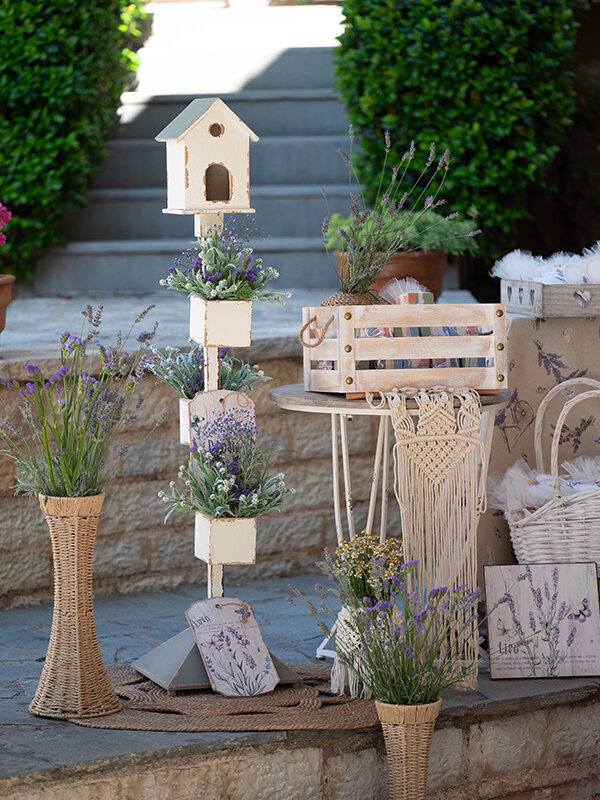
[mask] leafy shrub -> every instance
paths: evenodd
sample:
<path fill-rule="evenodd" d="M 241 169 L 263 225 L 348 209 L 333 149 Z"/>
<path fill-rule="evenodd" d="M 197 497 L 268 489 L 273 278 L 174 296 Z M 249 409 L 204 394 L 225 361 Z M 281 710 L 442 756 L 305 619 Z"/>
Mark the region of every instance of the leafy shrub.
<path fill-rule="evenodd" d="M 574 110 L 573 57 L 576 24 L 573 13 L 582 6 L 578 0 L 507 0 L 501 3 L 496 0 L 345 0 L 343 8 L 347 24 L 337 52 L 337 76 L 341 99 L 347 104 L 351 122 L 363 142 L 356 168 L 371 197 L 375 194 L 384 145 L 383 131 L 389 128 L 395 146 L 389 163 L 398 163 L 411 138 L 417 137 L 417 148 L 425 155 L 432 140 L 452 152 L 453 163 L 444 190 L 451 207 L 465 217 L 474 206 L 485 237 L 480 246 L 489 257 L 508 245 L 516 222 L 527 214 L 525 202 L 527 188 L 543 179 L 564 138 Z"/>
<path fill-rule="evenodd" d="M 90 4 L 79 0 L 0 0 L 0 28 L 2 35 L 0 54 L 0 174 L 2 178 L 2 201 L 10 206 L 13 213 L 8 246 L 3 257 L 2 269 L 26 277 L 31 277 L 36 257 L 49 247 L 63 241 L 59 226 L 61 213 L 85 202 L 85 193 L 105 154 L 104 140 L 115 122 L 120 96 L 138 62 L 130 47 L 140 32 L 140 23 L 144 15 L 143 0 L 99 0 Z"/>

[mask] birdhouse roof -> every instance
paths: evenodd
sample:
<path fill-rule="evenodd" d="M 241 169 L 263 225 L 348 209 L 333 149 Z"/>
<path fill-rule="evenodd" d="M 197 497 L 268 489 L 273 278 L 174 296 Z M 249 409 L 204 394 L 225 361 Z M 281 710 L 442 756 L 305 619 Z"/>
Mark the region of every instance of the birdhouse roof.
<path fill-rule="evenodd" d="M 258 141 L 259 137 L 219 98 L 209 97 L 211 98 L 198 98 L 194 100 L 176 117 L 155 137 L 156 141 L 180 140 L 196 125 L 200 122 L 213 107 L 217 106 L 220 114 L 224 114 L 245 129 L 252 141 Z"/>

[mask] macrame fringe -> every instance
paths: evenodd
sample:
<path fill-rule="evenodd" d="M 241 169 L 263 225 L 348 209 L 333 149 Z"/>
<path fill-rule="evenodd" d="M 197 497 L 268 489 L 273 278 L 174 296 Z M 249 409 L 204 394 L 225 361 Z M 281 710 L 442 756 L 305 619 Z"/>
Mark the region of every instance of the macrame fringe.
<path fill-rule="evenodd" d="M 362 681 L 355 671 L 345 665 L 336 654 L 334 660 L 330 679 L 332 692 L 339 695 L 349 694 L 352 699 L 371 699 L 372 695 L 369 689 Z"/>
<path fill-rule="evenodd" d="M 443 586 L 453 589 L 464 584 L 470 591 L 476 587 L 477 575 L 476 533 L 481 499 L 479 495 L 479 474 L 482 451 L 481 432 L 481 408 L 478 394 L 472 390 L 454 392 L 441 390 L 423 390 L 411 395 L 397 391 L 387 394 L 396 440 L 394 448 L 395 491 L 401 510 L 404 556 L 407 561 L 417 560 L 418 564 L 411 577 L 420 592 Z M 447 643 L 448 651 L 458 666 L 463 663 L 470 667 L 476 665 L 479 650 L 477 620 L 470 607 L 459 616 Z M 407 396 L 414 396 L 420 411 L 416 422 L 406 408 Z M 473 670 L 463 685 L 476 689 L 477 671 Z M 454 408 L 455 398 L 459 401 L 458 408 Z"/>

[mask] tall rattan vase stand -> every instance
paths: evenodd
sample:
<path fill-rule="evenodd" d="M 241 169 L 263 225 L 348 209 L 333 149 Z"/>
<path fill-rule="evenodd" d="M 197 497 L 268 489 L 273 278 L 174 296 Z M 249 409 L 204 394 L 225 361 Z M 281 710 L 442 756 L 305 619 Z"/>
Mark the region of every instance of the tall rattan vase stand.
<path fill-rule="evenodd" d="M 93 605 L 92 572 L 95 537 L 104 495 L 79 498 L 39 497 L 41 508 L 50 529 L 54 570 L 54 606 L 49 645 L 41 677 L 34 697 L 29 707 L 31 713 L 39 716 L 57 718 L 102 716 L 120 711 L 120 704 L 110 685 L 102 659 L 96 631 Z"/>
<path fill-rule="evenodd" d="M 426 800 L 426 789 L 430 746 L 434 728 L 441 706 L 441 700 L 428 704 L 403 706 L 379 702 L 375 703 L 383 731 L 387 755 L 389 776 L 389 800 Z"/>

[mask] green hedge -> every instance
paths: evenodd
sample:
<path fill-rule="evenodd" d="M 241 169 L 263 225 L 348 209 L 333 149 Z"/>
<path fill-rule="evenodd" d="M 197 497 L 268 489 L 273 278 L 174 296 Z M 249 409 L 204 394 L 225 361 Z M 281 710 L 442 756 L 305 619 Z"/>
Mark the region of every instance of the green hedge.
<path fill-rule="evenodd" d="M 576 25 L 574 14 L 583 5 L 575 0 L 378 0 L 344 0 L 343 9 L 347 24 L 337 52 L 337 76 L 341 99 L 347 104 L 350 119 L 363 142 L 356 167 L 371 196 L 375 192 L 384 152 L 383 130 L 390 129 L 394 146 L 390 163 L 397 163 L 413 138 L 425 157 L 431 140 L 437 143 L 439 152 L 449 147 L 452 161 L 443 193 L 452 208 L 465 214 L 475 206 L 484 235 L 480 244 L 487 256 L 495 256 L 510 244 L 516 222 L 527 215 L 526 198 L 528 187 L 543 180 L 565 137 L 574 109 L 573 66 Z"/>
<path fill-rule="evenodd" d="M 12 211 L 13 219 L 7 231 L 8 243 L 2 254 L 1 270 L 30 278 L 37 257 L 52 245 L 63 243 L 58 223 L 64 211 L 84 203 L 85 193 L 105 154 L 105 140 L 116 119 L 120 96 L 137 65 L 131 47 L 139 32 L 139 24 L 144 15 L 142 0 L 134 0 L 129 4 L 119 0 L 0 0 L 0 176 L 0 201 Z"/>

